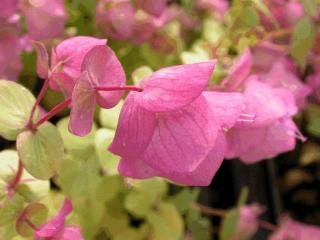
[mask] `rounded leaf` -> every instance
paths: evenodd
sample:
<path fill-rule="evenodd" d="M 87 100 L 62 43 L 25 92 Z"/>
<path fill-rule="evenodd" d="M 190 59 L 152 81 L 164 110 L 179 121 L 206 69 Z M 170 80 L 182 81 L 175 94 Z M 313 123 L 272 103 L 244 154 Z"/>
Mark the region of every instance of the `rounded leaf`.
<path fill-rule="evenodd" d="M 37 178 L 42 179 L 48 179 L 52 177 L 56 172 L 59 166 L 63 159 L 64 155 L 64 148 L 62 139 L 57 129 L 53 124 L 47 122 L 39 127 L 37 131 L 33 131 L 27 130 L 18 135 L 17 142 L 17 148 L 19 156 L 22 161 L 25 168 L 30 174 Z"/>

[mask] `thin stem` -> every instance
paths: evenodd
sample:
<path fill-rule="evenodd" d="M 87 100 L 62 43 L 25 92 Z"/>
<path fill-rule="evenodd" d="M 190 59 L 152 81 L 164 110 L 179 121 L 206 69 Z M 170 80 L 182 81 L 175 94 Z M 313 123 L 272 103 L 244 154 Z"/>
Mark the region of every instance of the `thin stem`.
<path fill-rule="evenodd" d="M 94 90 L 101 91 L 125 91 L 123 90 L 133 91 L 142 92 L 143 90 L 144 89 L 134 86 L 99 86 L 94 88 L 96 89 Z"/>
<path fill-rule="evenodd" d="M 50 119 L 58 113 L 63 109 L 69 105 L 70 105 L 72 100 L 71 97 L 69 97 L 57 105 L 37 122 L 33 127 L 35 129 L 39 127 L 42 124 Z"/>
<path fill-rule="evenodd" d="M 30 219 L 26 217 L 24 219 L 25 223 L 27 223 L 27 225 L 31 227 L 34 231 L 37 231 L 38 230 L 36 225 L 32 223 Z"/>
<path fill-rule="evenodd" d="M 38 96 L 37 97 L 36 102 L 35 102 L 31 111 L 31 112 L 29 119 L 29 123 L 27 124 L 32 125 L 32 120 L 34 116 L 36 110 L 40 103 L 47 91 L 49 87 L 49 78 L 47 78 L 44 83 L 42 87 Z"/>
<path fill-rule="evenodd" d="M 9 185 L 9 189 L 14 190 L 16 188 L 20 181 L 23 173 L 23 165 L 21 160 L 19 160 L 18 167 L 15 177 L 11 182 Z"/>
<path fill-rule="evenodd" d="M 192 206 L 192 208 L 196 209 L 200 211 L 205 214 L 209 215 L 214 216 L 224 217 L 226 215 L 227 211 L 222 209 L 217 209 L 205 206 L 198 203 L 193 203 Z"/>
<path fill-rule="evenodd" d="M 266 221 L 262 220 L 259 219 L 259 226 L 265 229 L 273 232 L 277 230 L 277 226 L 273 224 Z"/>

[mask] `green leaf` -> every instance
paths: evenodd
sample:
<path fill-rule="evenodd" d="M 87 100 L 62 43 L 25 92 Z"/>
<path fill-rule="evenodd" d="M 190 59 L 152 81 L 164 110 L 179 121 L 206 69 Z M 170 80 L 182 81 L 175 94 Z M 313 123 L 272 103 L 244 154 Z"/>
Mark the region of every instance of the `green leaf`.
<path fill-rule="evenodd" d="M 94 146 L 94 139 L 97 127 L 94 123 L 92 130 L 87 136 L 81 137 L 71 134 L 68 129 L 69 121 L 69 117 L 67 117 L 62 119 L 57 123 L 57 127 L 60 133 L 63 140 L 63 143 L 67 151 L 77 156 L 82 156 L 93 150 Z"/>
<path fill-rule="evenodd" d="M 246 186 L 242 188 L 240 194 L 240 196 L 237 203 L 237 208 L 239 209 L 244 205 L 247 200 L 249 193 L 249 188 Z"/>
<path fill-rule="evenodd" d="M 100 122 L 103 127 L 111 129 L 115 129 L 117 128 L 119 116 L 124 102 L 122 99 L 116 106 L 110 109 L 101 109 L 100 111 L 99 118 Z"/>
<path fill-rule="evenodd" d="M 182 190 L 177 194 L 169 198 L 169 201 L 175 205 L 177 209 L 181 214 L 185 213 L 189 210 L 192 203 L 195 202 L 199 192 L 198 189 L 194 189 L 192 192 L 189 188 L 185 188 Z"/>
<path fill-rule="evenodd" d="M 64 156 L 64 148 L 62 139 L 57 129 L 52 123 L 46 122 L 37 129 L 39 130 L 33 131 L 27 130 L 19 134 L 17 141 L 17 148 L 19 156 L 22 161 L 25 168 L 30 174 L 36 178 L 45 180 L 50 178 L 55 175 L 63 160 Z"/>
<path fill-rule="evenodd" d="M 105 174 L 109 175 L 113 175 L 118 174 L 118 165 L 120 158 L 119 156 L 112 154 L 109 150 L 108 152 L 108 148 L 112 141 L 115 133 L 114 130 L 106 129 L 99 129 L 96 134 L 95 139 L 95 147 L 98 158 Z"/>
<path fill-rule="evenodd" d="M 148 77 L 152 75 L 153 71 L 149 66 L 143 66 L 138 68 L 132 73 L 132 77 L 134 84 L 138 85 L 141 80 Z"/>
<path fill-rule="evenodd" d="M 318 12 L 318 4 L 316 0 L 301 0 L 302 3 L 304 7 L 305 11 L 308 15 L 312 17 L 316 17 L 316 16 Z"/>
<path fill-rule="evenodd" d="M 260 24 L 260 18 L 256 11 L 252 8 L 251 7 L 247 7 L 245 8 L 244 8 L 242 17 L 241 21 L 246 25 L 244 26 L 250 27 L 254 27 Z"/>
<path fill-rule="evenodd" d="M 236 229 L 239 216 L 239 211 L 236 209 L 228 211 L 228 212 L 222 221 L 222 222 L 219 233 L 219 239 L 222 240 L 230 240 L 232 236 Z"/>
<path fill-rule="evenodd" d="M 316 27 L 308 16 L 301 18 L 296 25 L 293 31 L 293 33 L 291 41 L 291 49 L 290 51 L 293 58 L 297 60 L 300 65 L 300 66 L 304 68 L 306 64 L 306 58 L 310 49 L 313 47 L 315 41 L 316 33 Z"/>
<path fill-rule="evenodd" d="M 34 231 L 25 220 L 27 219 L 31 222 L 37 227 L 39 227 L 46 221 L 48 213 L 48 209 L 44 204 L 38 203 L 35 202 L 28 205 L 22 212 L 17 220 L 16 227 L 16 229 L 19 234 L 24 237 L 30 237 L 33 235 Z"/>
<path fill-rule="evenodd" d="M 26 202 L 38 201 L 42 199 L 48 195 L 49 191 L 49 181 L 45 181 L 36 179 L 30 175 L 27 171 L 23 171 L 22 175 L 21 180 L 16 189 L 19 194 L 24 197 Z M 18 167 L 19 159 L 17 152 L 13 150 L 5 150 L 0 153 L 0 185 L 5 187 L 12 181 L 15 176 Z M 0 191 L 0 200 L 2 196 L 3 198 L 2 192 L 4 195 L 5 191 Z M 22 181 L 27 180 L 29 181 Z"/>
<path fill-rule="evenodd" d="M 139 192 L 131 192 L 126 196 L 125 200 L 124 205 L 127 211 L 137 218 L 143 218 L 150 212 L 152 208 L 154 203 L 154 199 L 149 197 L 147 194 Z"/>
<path fill-rule="evenodd" d="M 15 140 L 18 134 L 22 132 L 28 122 L 31 111 L 34 104 L 35 100 L 34 96 L 25 88 L 23 86 L 11 81 L 4 80 L 0 80 L 0 135 L 9 140 Z M 38 116 L 38 110 L 35 115 L 36 119 Z"/>
<path fill-rule="evenodd" d="M 309 104 L 308 108 L 306 110 L 308 122 L 307 128 L 308 132 L 315 136 L 320 136 L 320 108 L 318 105 L 314 104 Z"/>
<path fill-rule="evenodd" d="M 1 202 L 0 215 L 0 226 L 5 226 L 3 225 L 9 224 L 15 221 L 23 209 L 24 204 L 25 202 L 23 197 L 18 194 L 14 194 L 14 196 L 8 196 Z"/>
<path fill-rule="evenodd" d="M 96 8 L 97 2 L 97 0 L 74 0 L 73 3 L 75 7 L 83 6 L 84 7 L 92 14 L 94 14 Z"/>
<path fill-rule="evenodd" d="M 179 240 L 182 238 L 183 230 L 183 222 L 177 210 L 174 205 L 167 203 L 161 203 L 157 209 L 149 213 L 147 217 L 147 222 L 151 225 L 152 229 L 152 235 L 151 239 L 156 240 Z"/>
<path fill-rule="evenodd" d="M 258 10 L 262 12 L 265 16 L 267 16 L 274 26 L 277 28 L 279 27 L 279 25 L 277 21 L 268 7 L 263 1 L 264 0 L 252 0 L 253 4 L 257 7 Z"/>

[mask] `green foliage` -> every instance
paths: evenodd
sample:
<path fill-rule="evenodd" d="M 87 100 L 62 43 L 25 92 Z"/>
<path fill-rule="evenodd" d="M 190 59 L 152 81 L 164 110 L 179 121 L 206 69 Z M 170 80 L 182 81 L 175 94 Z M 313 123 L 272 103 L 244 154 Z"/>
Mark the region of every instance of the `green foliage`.
<path fill-rule="evenodd" d="M 0 136 L 1 136 L 9 140 L 15 140 L 18 134 L 23 131 L 28 122 L 32 107 L 33 107 L 35 100 L 34 96 L 25 88 L 23 86 L 11 81 L 4 80 L 0 80 Z M 35 114 L 35 118 L 37 118 L 38 114 Z"/>
<path fill-rule="evenodd" d="M 318 4 L 316 0 L 301 0 L 302 3 L 304 7 L 305 11 L 308 15 L 312 17 L 316 17 L 316 16 L 318 12 Z"/>
<path fill-rule="evenodd" d="M 99 118 L 100 122 L 103 127 L 112 129 L 116 129 L 117 125 L 118 125 L 118 121 L 120 113 L 121 110 L 124 103 L 124 102 L 122 99 L 114 108 L 108 109 L 101 109 L 100 111 Z"/>
<path fill-rule="evenodd" d="M 291 41 L 291 54 L 294 59 L 300 64 L 300 66 L 304 68 L 306 65 L 306 58 L 310 49 L 312 48 L 315 41 L 316 34 L 316 30 L 315 26 L 309 17 L 305 16 L 299 20 L 294 29 Z"/>
<path fill-rule="evenodd" d="M 137 68 L 132 74 L 132 78 L 135 85 L 138 85 L 141 80 L 148 77 L 152 75 L 153 71 L 150 67 L 146 66 L 144 66 Z"/>
<path fill-rule="evenodd" d="M 320 107 L 317 105 L 309 105 L 306 112 L 307 112 L 308 123 L 307 128 L 308 132 L 315 136 L 320 136 Z"/>
<path fill-rule="evenodd" d="M 33 176 L 39 179 L 45 180 L 50 178 L 55 175 L 63 160 L 64 156 L 64 148 L 62 139 L 57 129 L 53 124 L 49 123 L 43 123 L 36 131 L 30 130 L 26 130 L 18 135 L 17 142 L 17 148 L 19 156 L 26 170 Z"/>

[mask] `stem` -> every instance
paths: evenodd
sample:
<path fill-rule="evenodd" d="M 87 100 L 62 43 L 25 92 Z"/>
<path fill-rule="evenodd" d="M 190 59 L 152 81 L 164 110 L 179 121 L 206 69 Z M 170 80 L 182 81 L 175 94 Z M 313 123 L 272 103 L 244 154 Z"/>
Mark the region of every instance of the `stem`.
<path fill-rule="evenodd" d="M 38 96 L 37 97 L 36 101 L 33 106 L 29 119 L 28 125 L 31 126 L 32 124 L 32 120 L 34 116 L 36 109 L 39 105 L 42 99 L 47 91 L 49 87 L 49 78 L 47 78 L 44 83 L 42 87 Z"/>
<path fill-rule="evenodd" d="M 9 189 L 14 190 L 16 188 L 20 181 L 23 173 L 23 165 L 21 160 L 19 160 L 18 167 L 18 169 L 16 173 L 15 177 L 9 185 Z"/>
<path fill-rule="evenodd" d="M 101 86 L 95 87 L 95 90 L 100 91 L 115 91 L 120 90 L 118 91 L 124 90 L 133 91 L 142 92 L 143 90 L 144 89 L 134 86 L 130 86 L 124 85 L 126 86 Z"/>
<path fill-rule="evenodd" d="M 217 209 L 201 205 L 202 204 L 197 203 L 193 203 L 192 206 L 192 208 L 196 209 L 200 211 L 205 214 L 209 215 L 214 216 L 224 217 L 225 216 L 227 211 L 222 209 Z"/>
<path fill-rule="evenodd" d="M 35 129 L 39 127 L 42 124 L 47 121 L 58 113 L 63 109 L 69 105 L 70 105 L 72 100 L 71 97 L 69 97 L 60 103 L 56 105 L 53 109 L 40 119 L 33 127 Z"/>
<path fill-rule="evenodd" d="M 275 232 L 277 230 L 277 226 L 273 224 L 266 221 L 262 220 L 259 219 L 259 226 L 263 228 L 272 232 Z"/>
<path fill-rule="evenodd" d="M 27 225 L 31 227 L 34 231 L 37 231 L 38 230 L 35 224 L 33 224 L 29 218 L 25 217 L 24 220 L 26 224 L 27 222 Z"/>
<path fill-rule="evenodd" d="M 276 38 L 283 37 L 292 33 L 292 28 L 285 28 L 281 29 L 273 31 L 266 33 L 263 39 L 264 40 L 269 40 L 273 38 Z"/>

